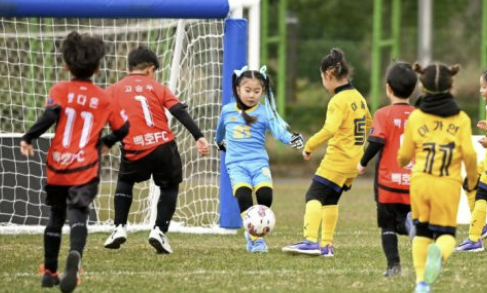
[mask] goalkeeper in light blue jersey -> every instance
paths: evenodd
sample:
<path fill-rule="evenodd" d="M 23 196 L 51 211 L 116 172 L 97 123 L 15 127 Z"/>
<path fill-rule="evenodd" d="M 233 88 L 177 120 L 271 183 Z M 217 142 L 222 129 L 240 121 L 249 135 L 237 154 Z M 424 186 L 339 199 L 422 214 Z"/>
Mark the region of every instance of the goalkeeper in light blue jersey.
<path fill-rule="evenodd" d="M 238 201 L 242 217 L 245 215 L 246 210 L 253 205 L 252 191 L 255 191 L 257 201 L 259 205 L 271 206 L 273 194 L 271 173 L 269 167 L 269 158 L 265 146 L 266 134 L 268 130 L 278 140 L 297 149 L 303 148 L 304 140 L 301 134 L 297 133 L 292 134 L 287 130 L 288 126 L 278 114 L 275 107 L 275 102 L 270 88 L 265 66 L 258 71 L 250 70 L 245 67 L 234 72 L 232 80 L 232 86 L 236 102 L 230 103 L 223 107 L 219 120 L 215 140 L 219 149 L 226 152 L 225 161 L 228 173 L 231 180 L 233 192 Z M 261 238 L 256 237 L 245 232 L 245 236 L 247 240 L 247 252 L 267 252 L 266 242 Z M 265 96 L 265 104 L 260 102 Z"/>

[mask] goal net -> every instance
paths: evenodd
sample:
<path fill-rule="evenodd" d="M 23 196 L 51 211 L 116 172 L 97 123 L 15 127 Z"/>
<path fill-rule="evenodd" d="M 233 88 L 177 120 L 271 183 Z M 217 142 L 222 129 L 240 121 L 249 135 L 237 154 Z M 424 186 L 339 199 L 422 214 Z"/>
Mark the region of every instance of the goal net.
<path fill-rule="evenodd" d="M 64 70 L 60 50 L 61 42 L 70 31 L 99 35 L 105 42 L 107 53 L 102 62 L 101 74 L 93 77 L 94 82 L 103 88 L 123 78 L 127 71 L 127 55 L 130 50 L 144 44 L 158 54 L 162 67 L 157 74 L 157 80 L 169 86 L 176 96 L 189 105 L 188 111 L 202 130 L 208 141 L 212 143 L 221 105 L 223 40 L 223 20 L 132 19 L 16 18 L 5 17 L 0 20 L 0 233 L 10 233 L 30 231 L 41 231 L 49 216 L 49 208 L 44 204 L 45 158 L 52 135 L 48 133 L 33 143 L 37 154 L 32 158 L 23 157 L 20 153 L 20 138 L 43 113 L 45 100 L 52 85 L 59 81 L 70 79 L 69 72 Z M 214 229 L 219 224 L 219 153 L 212 148 L 210 157 L 198 158 L 194 140 L 188 131 L 174 119 L 171 124 L 183 162 L 183 183 L 181 183 L 177 209 L 170 229 L 205 232 L 203 228 Z M 102 158 L 101 181 L 99 192 L 89 218 L 90 229 L 110 230 L 114 215 L 113 200 L 118 172 L 120 151 L 115 146 L 109 155 Z M 154 210 L 158 197 L 158 189 L 148 181 L 135 185 L 134 198 L 129 218 L 129 228 L 147 228 L 154 219 Z"/>

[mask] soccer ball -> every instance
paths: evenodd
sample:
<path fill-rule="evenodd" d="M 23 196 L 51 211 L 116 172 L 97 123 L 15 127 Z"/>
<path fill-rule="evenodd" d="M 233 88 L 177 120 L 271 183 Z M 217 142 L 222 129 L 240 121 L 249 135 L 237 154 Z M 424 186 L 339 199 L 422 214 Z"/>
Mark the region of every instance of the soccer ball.
<path fill-rule="evenodd" d="M 261 205 L 254 205 L 247 210 L 243 221 L 244 227 L 252 236 L 258 237 L 262 237 L 266 235 L 272 231 L 275 225 L 275 216 L 271 209 L 265 206 Z"/>

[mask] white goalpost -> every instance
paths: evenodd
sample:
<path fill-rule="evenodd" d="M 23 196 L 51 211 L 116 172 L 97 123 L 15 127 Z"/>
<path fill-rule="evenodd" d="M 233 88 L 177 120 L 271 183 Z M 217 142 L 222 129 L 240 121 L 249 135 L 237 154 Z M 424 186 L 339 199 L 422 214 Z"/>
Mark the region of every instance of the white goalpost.
<path fill-rule="evenodd" d="M 20 138 L 43 112 L 45 100 L 52 85 L 59 81 L 70 79 L 69 73 L 64 71 L 60 50 L 61 41 L 71 31 L 98 35 L 104 40 L 107 54 L 102 63 L 102 73 L 94 78 L 94 82 L 103 88 L 125 77 L 127 56 L 129 50 L 145 44 L 160 57 L 162 69 L 157 72 L 157 80 L 167 85 L 175 95 L 189 105 L 188 110 L 210 143 L 214 141 L 215 130 L 221 108 L 225 77 L 235 60 L 224 60 L 227 19 L 243 17 L 245 11 L 249 18 L 248 60 L 251 67 L 257 68 L 259 64 L 259 0 L 160 1 L 151 7 L 142 7 L 127 0 L 120 0 L 115 4 L 107 0 L 74 0 L 60 3 L 44 0 L 40 0 L 35 3 L 25 0 L 11 0 L 0 3 L 0 233 L 37 233 L 43 231 L 49 215 L 49 208 L 44 204 L 45 158 L 52 135 L 52 130 L 34 142 L 36 153 L 32 159 L 20 155 Z M 172 122 L 172 127 L 183 163 L 183 181 L 180 186 L 178 206 L 169 230 L 193 233 L 235 233 L 220 227 L 221 212 L 220 154 L 213 148 L 209 157 L 198 157 L 191 134 L 178 122 Z M 94 231 L 111 231 L 114 215 L 113 200 L 118 172 L 120 150 L 114 146 L 109 156 L 103 157 L 100 173 L 101 184 L 89 220 L 89 230 Z M 154 215 L 159 189 L 148 181 L 136 185 L 129 220 L 129 230 L 148 229 L 155 220 Z M 248 56 L 239 56 L 245 60 Z"/>

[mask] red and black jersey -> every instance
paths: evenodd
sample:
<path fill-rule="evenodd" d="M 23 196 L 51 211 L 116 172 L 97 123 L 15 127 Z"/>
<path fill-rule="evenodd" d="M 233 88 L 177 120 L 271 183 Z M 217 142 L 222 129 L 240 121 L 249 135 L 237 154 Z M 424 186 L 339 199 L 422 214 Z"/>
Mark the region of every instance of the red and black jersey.
<path fill-rule="evenodd" d="M 409 191 L 411 168 L 401 168 L 397 161 L 397 153 L 400 147 L 406 122 L 410 114 L 415 108 L 409 104 L 403 103 L 386 106 L 377 110 L 374 116 L 372 128 L 368 140 L 372 142 L 382 143 L 383 145 L 376 168 L 376 178 L 375 182 L 378 202 L 386 204 L 394 203 L 397 204 L 410 204 Z"/>
<path fill-rule="evenodd" d="M 126 120 L 121 111 L 106 92 L 89 81 L 74 80 L 57 83 L 51 88 L 46 107 L 59 109 L 59 118 L 56 125 L 55 134 L 48 152 L 47 161 L 47 183 L 51 185 L 81 185 L 87 183 L 98 176 L 100 155 L 100 135 L 107 122 L 112 130 L 117 130 L 124 126 Z"/>
<path fill-rule="evenodd" d="M 109 87 L 107 91 L 114 99 L 120 107 L 125 110 L 131 125 L 129 133 L 123 140 L 123 148 L 124 156 L 130 160 L 136 160 L 145 156 L 154 150 L 159 145 L 172 141 L 175 138 L 168 125 L 168 120 L 165 113 L 165 109 L 169 109 L 180 102 L 165 86 L 144 75 L 135 75 L 129 75 L 117 83 Z"/>

